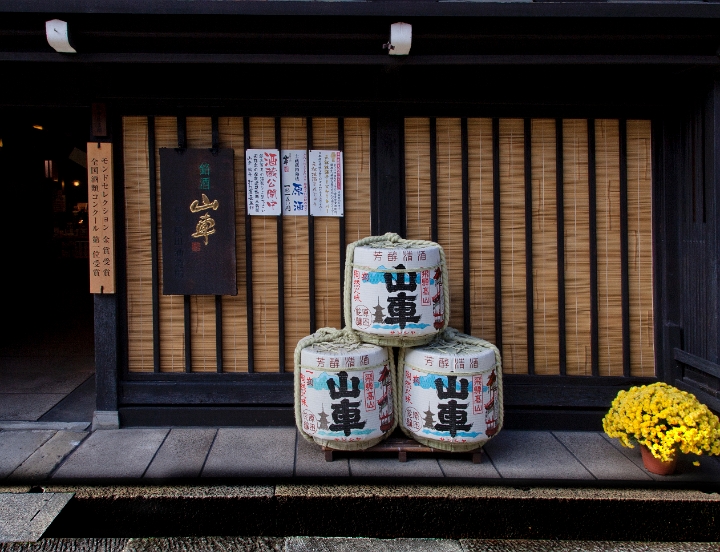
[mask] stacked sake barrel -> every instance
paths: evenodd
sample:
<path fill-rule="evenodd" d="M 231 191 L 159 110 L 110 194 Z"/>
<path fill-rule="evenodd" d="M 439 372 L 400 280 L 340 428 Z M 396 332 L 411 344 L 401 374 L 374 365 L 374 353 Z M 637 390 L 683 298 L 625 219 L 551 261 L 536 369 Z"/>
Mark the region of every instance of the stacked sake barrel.
<path fill-rule="evenodd" d="M 501 363 L 498 349 L 488 342 L 448 328 L 450 300 L 445 257 L 442 248 L 435 242 L 404 240 L 394 233 L 358 240 L 347 247 L 344 295 L 345 330 L 325 328 L 299 342 L 295 352 L 295 403 L 296 423 L 303 437 L 329 448 L 355 450 L 371 447 L 387 437 L 398 424 L 406 435 L 433 448 L 450 451 L 468 451 L 480 447 L 502 427 Z M 393 347 L 399 348 L 399 365 L 396 371 Z"/>

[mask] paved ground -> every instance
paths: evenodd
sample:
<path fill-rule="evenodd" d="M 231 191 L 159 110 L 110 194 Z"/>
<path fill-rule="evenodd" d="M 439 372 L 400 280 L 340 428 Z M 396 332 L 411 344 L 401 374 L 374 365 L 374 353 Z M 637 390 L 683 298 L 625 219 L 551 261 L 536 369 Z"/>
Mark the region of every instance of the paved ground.
<path fill-rule="evenodd" d="M 638 542 L 523 540 L 476 540 L 470 539 L 454 540 L 432 539 L 377 539 L 294 537 L 282 538 L 260 537 L 206 537 L 202 538 L 128 539 L 48 539 L 35 543 L 16 543 L 0 544 L 0 552 L 148 552 L 225 551 L 291 552 L 442 552 L 633 552 L 717 552 L 718 543 L 701 543 L 689 542 L 681 543 Z"/>
<path fill-rule="evenodd" d="M 302 439 L 293 427 L 255 428 L 132 428 L 88 433 L 87 424 L 50 422 L 32 424 L 0 423 L 0 482 L 104 482 L 108 483 L 171 482 L 194 480 L 236 480 L 301 481 L 305 480 L 359 482 L 364 480 L 453 482 L 469 482 L 478 484 L 557 483 L 578 485 L 689 486 L 717 485 L 720 481 L 720 460 L 716 457 L 682 457 L 676 475 L 659 477 L 644 470 L 638 449 L 628 449 L 599 432 L 502 431 L 484 447 L 483 462 L 473 465 L 469 455 L 410 456 L 408 462 L 400 463 L 395 456 L 372 456 L 355 453 L 340 453 L 333 462 L 325 462 L 321 448 Z M 698 459 L 701 466 L 692 465 Z"/>

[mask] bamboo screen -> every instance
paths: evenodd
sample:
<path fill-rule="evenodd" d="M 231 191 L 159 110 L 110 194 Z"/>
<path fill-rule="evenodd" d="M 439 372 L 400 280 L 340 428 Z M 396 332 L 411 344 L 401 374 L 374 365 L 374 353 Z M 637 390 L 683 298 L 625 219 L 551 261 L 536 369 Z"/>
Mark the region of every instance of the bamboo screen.
<path fill-rule="evenodd" d="M 450 282 L 452 326 L 499 344 L 507 373 L 519 374 L 597 376 L 654 376 L 652 264 L 651 151 L 649 121 L 520 119 L 440 119 L 414 118 L 405 120 L 405 171 L 407 238 L 437 240 L 446 250 Z M 463 193 L 467 193 L 468 205 L 463 205 Z M 626 208 L 626 221 L 620 217 Z"/>
<path fill-rule="evenodd" d="M 237 296 L 163 296 L 161 287 L 162 271 L 159 147 L 178 147 L 178 120 L 173 117 L 128 117 L 124 118 L 125 197 L 127 252 L 128 367 L 131 372 L 273 372 L 292 370 L 294 348 L 299 340 L 321 326 L 341 327 L 341 277 L 344 268 L 341 257 L 347 244 L 370 234 L 370 124 L 368 119 L 332 119 L 219 117 L 216 124 L 220 147 L 235 149 Z M 309 149 L 342 149 L 344 153 L 345 218 L 303 217 L 246 217 L 244 149 L 249 148 Z M 210 117 L 187 117 L 186 122 L 187 148 L 211 148 L 213 123 Z M 151 232 L 157 233 L 157 276 L 153 274 Z M 155 181 L 156 209 L 152 209 L 150 182 Z M 151 179 L 151 155 L 155 156 L 155 176 Z M 186 353 L 186 336 L 190 345 L 190 359 Z M 158 222 L 153 229 L 152 212 Z M 249 314 L 254 324 L 248 328 Z M 251 245 L 248 251 L 246 237 Z"/>

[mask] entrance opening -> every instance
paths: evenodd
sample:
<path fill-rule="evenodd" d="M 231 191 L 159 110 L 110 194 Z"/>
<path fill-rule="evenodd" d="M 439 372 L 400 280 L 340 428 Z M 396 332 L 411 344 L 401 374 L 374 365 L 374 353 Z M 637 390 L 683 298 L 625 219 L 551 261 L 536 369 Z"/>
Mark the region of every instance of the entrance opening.
<path fill-rule="evenodd" d="M 29 109 L 5 108 L 0 111 L 0 187 L 3 199 L 4 245 L 2 249 L 3 267 L 0 277 L 5 296 L 2 302 L 3 328 L 0 332 L 0 421 L 91 422 L 95 395 L 94 374 L 93 299 L 89 292 L 86 149 L 89 115 L 87 109 Z"/>

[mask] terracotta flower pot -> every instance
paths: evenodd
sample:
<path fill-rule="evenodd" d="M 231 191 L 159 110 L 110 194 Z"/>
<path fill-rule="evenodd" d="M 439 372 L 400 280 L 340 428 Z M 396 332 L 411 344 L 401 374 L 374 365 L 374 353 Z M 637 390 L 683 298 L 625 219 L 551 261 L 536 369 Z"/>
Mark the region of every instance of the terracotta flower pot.
<path fill-rule="evenodd" d="M 677 454 L 669 461 L 663 461 L 655 457 L 647 446 L 640 444 L 640 448 L 644 466 L 649 472 L 660 475 L 669 475 L 675 472 L 677 461 Z"/>

